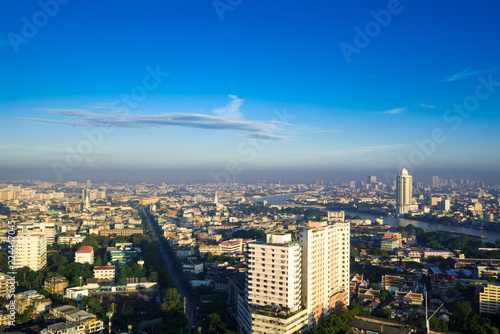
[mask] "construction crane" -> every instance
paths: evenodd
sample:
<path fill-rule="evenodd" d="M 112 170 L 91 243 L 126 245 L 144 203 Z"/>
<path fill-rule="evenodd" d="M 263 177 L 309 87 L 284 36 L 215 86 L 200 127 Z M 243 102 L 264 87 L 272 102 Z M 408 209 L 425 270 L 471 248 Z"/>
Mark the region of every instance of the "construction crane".
<path fill-rule="evenodd" d="M 427 334 L 430 334 L 430 324 L 429 322 L 431 318 L 435 315 L 444 304 L 444 303 L 439 306 L 430 317 L 428 317 L 427 308 L 427 290 L 425 293 L 425 304 L 426 322 Z"/>

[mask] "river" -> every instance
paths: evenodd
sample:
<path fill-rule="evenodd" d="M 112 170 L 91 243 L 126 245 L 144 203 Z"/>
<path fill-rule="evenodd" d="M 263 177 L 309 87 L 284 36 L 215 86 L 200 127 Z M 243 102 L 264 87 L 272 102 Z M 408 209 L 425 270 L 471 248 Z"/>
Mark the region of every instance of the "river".
<path fill-rule="evenodd" d="M 405 226 L 410 224 L 431 231 L 444 231 L 465 233 L 479 236 L 483 236 L 487 237 L 483 241 L 495 242 L 496 239 L 500 239 L 500 232 L 494 231 L 474 229 L 466 227 L 452 226 L 441 224 L 402 218 L 390 217 L 381 217 L 384 223 L 394 227 Z M 288 194 L 286 195 L 273 196 L 262 198 L 253 198 L 254 201 L 267 201 L 268 205 L 290 205 L 285 201 L 295 196 L 297 194 Z M 374 221 L 380 216 L 359 212 L 354 212 L 346 211 L 345 214 L 353 217 L 357 215 L 363 219 L 367 219 Z"/>
<path fill-rule="evenodd" d="M 395 227 L 408 225 L 413 224 L 414 226 L 429 230 L 430 231 L 444 231 L 465 233 L 480 236 L 484 236 L 487 238 L 482 240 L 485 241 L 495 242 L 496 239 L 500 239 L 500 232 L 495 231 L 483 230 L 475 229 L 466 227 L 452 226 L 436 223 L 431 223 L 423 221 L 414 220 L 402 218 L 390 217 L 381 217 L 384 223 Z M 346 211 L 345 214 L 353 217 L 357 215 L 363 219 L 368 219 L 373 221 L 379 217 L 375 215 L 358 212 Z"/>

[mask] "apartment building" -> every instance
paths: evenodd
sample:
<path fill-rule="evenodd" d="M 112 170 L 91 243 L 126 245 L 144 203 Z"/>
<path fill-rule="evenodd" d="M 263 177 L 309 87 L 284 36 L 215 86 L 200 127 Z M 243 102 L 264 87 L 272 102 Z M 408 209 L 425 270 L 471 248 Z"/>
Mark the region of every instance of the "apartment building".
<path fill-rule="evenodd" d="M 500 284 L 496 283 L 497 284 L 488 284 L 484 289 L 479 295 L 480 314 L 500 314 Z"/>
<path fill-rule="evenodd" d="M 301 298 L 302 294 L 302 252 L 298 241 L 292 241 L 291 234 L 279 233 L 268 233 L 266 243 L 261 242 L 249 243 L 248 248 L 249 253 L 248 262 L 248 271 L 244 305 L 240 305 L 238 317 L 242 333 L 273 333 L 277 331 L 288 333 L 299 331 L 307 324 L 307 316 L 306 311 L 302 306 Z"/>
<path fill-rule="evenodd" d="M 299 232 L 299 240 L 293 241 L 290 233 L 268 233 L 266 242 L 253 242 L 248 245 L 248 269 L 245 293 L 238 295 L 237 318 L 242 333 L 294 333 L 307 331 L 316 323 L 320 323 L 328 314 L 349 304 L 349 277 L 350 225 L 346 223 L 311 222 Z"/>
<path fill-rule="evenodd" d="M 303 304 L 307 307 L 309 318 L 309 325 L 323 321 L 324 317 L 349 304 L 350 266 L 349 258 L 350 246 L 350 223 L 340 222 L 332 224 L 325 222 L 310 222 L 307 227 L 300 231 L 299 238 L 303 254 L 302 272 L 303 298 Z"/>
<path fill-rule="evenodd" d="M 15 286 L 15 284 L 12 284 L 12 281 L 13 277 L 7 275 L 2 273 L 0 273 L 0 297 L 2 297 L 8 299 L 9 299 L 10 291 L 11 286 Z"/>
<path fill-rule="evenodd" d="M 16 238 L 16 242 L 14 250 L 15 260 L 15 268 L 29 267 L 32 271 L 38 271 L 44 268 L 47 263 L 47 247 L 44 234 L 19 233 Z"/>

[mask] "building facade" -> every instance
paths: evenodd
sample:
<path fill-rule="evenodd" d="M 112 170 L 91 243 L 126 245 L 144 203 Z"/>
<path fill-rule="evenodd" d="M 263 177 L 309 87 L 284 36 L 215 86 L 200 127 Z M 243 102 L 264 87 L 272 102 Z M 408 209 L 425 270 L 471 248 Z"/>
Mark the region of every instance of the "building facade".
<path fill-rule="evenodd" d="M 349 260 L 350 244 L 350 223 L 338 222 L 334 224 L 328 224 L 324 222 L 310 222 L 308 227 L 300 231 L 299 238 L 303 253 L 303 303 L 308 308 L 309 324 L 318 323 L 335 310 L 339 309 L 349 304 L 350 264 Z"/>
<path fill-rule="evenodd" d="M 94 269 L 94 278 L 96 278 L 100 280 L 114 281 L 115 277 L 115 267 L 113 266 L 96 266 Z"/>
<path fill-rule="evenodd" d="M 47 247 L 44 234 L 19 233 L 16 239 L 16 244 L 14 249 L 15 261 L 15 268 L 29 267 L 32 271 L 38 271 L 44 268 L 47 263 Z"/>
<path fill-rule="evenodd" d="M 302 273 L 302 252 L 298 241 L 292 241 L 291 234 L 279 233 L 268 233 L 266 243 L 257 242 L 248 244 L 248 269 L 244 305 L 240 306 L 238 315 L 241 331 L 245 333 L 273 333 L 277 330 L 279 331 L 300 330 L 306 322 L 305 312 L 298 313 L 302 314 L 298 322 L 289 323 L 286 315 L 295 314 L 299 311 L 305 311 L 301 303 L 302 289 L 301 279 Z"/>

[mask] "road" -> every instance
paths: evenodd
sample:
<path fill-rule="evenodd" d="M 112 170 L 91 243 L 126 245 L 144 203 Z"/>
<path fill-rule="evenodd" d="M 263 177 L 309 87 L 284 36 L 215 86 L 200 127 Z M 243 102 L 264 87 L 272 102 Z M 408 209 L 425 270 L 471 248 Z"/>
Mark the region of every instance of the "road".
<path fill-rule="evenodd" d="M 193 297 L 188 291 L 182 279 L 182 274 L 178 272 L 174 265 L 174 262 L 171 255 L 166 248 L 163 243 L 161 237 L 162 235 L 161 230 L 156 222 L 150 218 L 146 207 L 144 207 L 145 212 L 153 231 L 158 243 L 161 252 L 164 260 L 169 271 L 173 281 L 177 289 L 182 300 L 186 297 L 186 310 L 188 314 L 190 321 L 191 327 L 197 328 L 201 326 L 197 317 L 196 305 L 193 299 Z"/>

